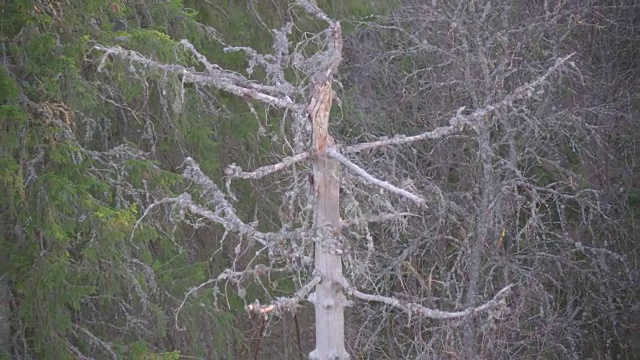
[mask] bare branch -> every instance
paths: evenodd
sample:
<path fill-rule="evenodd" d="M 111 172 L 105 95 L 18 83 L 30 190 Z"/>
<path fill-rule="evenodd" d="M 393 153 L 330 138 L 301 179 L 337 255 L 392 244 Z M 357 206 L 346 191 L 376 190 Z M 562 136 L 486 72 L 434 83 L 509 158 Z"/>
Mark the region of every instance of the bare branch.
<path fill-rule="evenodd" d="M 317 276 L 300 289 L 291 297 L 281 297 L 276 299 L 275 301 L 268 305 L 261 305 L 257 299 L 254 303 L 247 306 L 247 310 L 252 313 L 258 314 L 266 316 L 271 313 L 280 314 L 285 311 L 293 311 L 300 301 L 307 297 L 308 295 L 322 280 L 321 276 Z"/>
<path fill-rule="evenodd" d="M 251 269 L 246 269 L 242 271 L 233 271 L 230 269 L 225 269 L 218 277 L 210 279 L 191 289 L 186 293 L 181 303 L 174 313 L 175 325 L 176 329 L 182 331 L 187 329 L 178 325 L 178 316 L 189 297 L 204 287 L 208 285 L 223 281 L 233 280 L 237 281 L 249 275 L 259 276 L 267 273 L 273 271 L 264 265 L 260 264 Z"/>
<path fill-rule="evenodd" d="M 223 69 L 217 65 L 210 63 L 205 56 L 198 52 L 192 44 L 187 40 L 184 39 L 179 42 L 205 65 L 209 73 L 217 77 L 226 78 L 231 82 L 235 82 L 237 85 L 261 92 L 267 93 L 277 97 L 290 96 L 297 93 L 297 89 L 283 79 L 282 81 L 276 80 L 276 86 L 264 85 L 250 80 L 236 72 Z M 281 68 L 265 61 L 260 63 L 268 73 L 276 71 L 274 68 Z M 242 48 L 252 51 L 253 56 L 272 58 L 272 55 L 260 55 L 255 50 L 248 48 Z M 253 68 L 247 69 L 248 74 L 253 73 Z M 225 48 L 225 51 L 230 51 L 234 48 Z"/>
<path fill-rule="evenodd" d="M 361 300 L 380 302 L 403 310 L 409 313 L 435 319 L 449 319 L 465 317 L 489 309 L 500 306 L 506 306 L 505 298 L 508 294 L 513 284 L 511 284 L 501 290 L 495 295 L 493 299 L 484 304 L 477 307 L 467 309 L 463 311 L 451 312 L 431 309 L 416 303 L 400 300 L 394 297 L 389 297 L 377 295 L 366 294 L 352 288 L 348 288 L 348 294 L 352 295 Z"/>
<path fill-rule="evenodd" d="M 217 65 L 210 63 L 207 58 L 203 55 L 188 41 L 183 39 L 180 43 L 188 50 L 197 58 L 199 62 L 203 64 L 209 73 L 213 74 L 220 71 L 225 71 Z"/>
<path fill-rule="evenodd" d="M 203 174 L 198 165 L 191 157 L 185 160 L 186 167 L 183 173 L 185 178 L 201 186 L 205 192 L 203 194 L 211 203 L 215 204 L 215 209 L 211 210 L 194 202 L 188 193 L 184 193 L 176 198 L 165 198 L 156 202 L 148 207 L 145 212 L 136 223 L 132 232 L 132 236 L 144 219 L 157 207 L 163 204 L 174 204 L 180 207 L 181 211 L 187 210 L 192 213 L 212 221 L 222 226 L 226 231 L 255 240 L 262 245 L 269 248 L 270 254 L 279 254 L 304 266 L 312 265 L 313 261 L 310 257 L 297 253 L 292 248 L 285 248 L 281 244 L 284 239 L 302 239 L 310 236 L 309 231 L 304 229 L 291 229 L 283 228 L 277 233 L 272 232 L 266 233 L 257 230 L 257 222 L 247 224 L 238 217 L 233 206 L 210 178 Z"/>
<path fill-rule="evenodd" d="M 260 54 L 252 48 L 243 46 L 226 46 L 224 52 L 235 52 L 239 51 L 244 52 L 247 57 L 249 62 L 249 66 L 246 70 L 246 74 L 252 75 L 256 66 L 261 66 L 266 72 L 269 79 L 280 86 L 285 86 L 293 90 L 294 88 L 286 79 L 284 70 L 290 63 L 288 35 L 292 33 L 293 23 L 289 22 L 279 30 L 272 30 L 272 34 L 274 39 L 273 46 L 274 54 Z"/>
<path fill-rule="evenodd" d="M 302 7 L 310 14 L 318 18 L 327 22 L 331 27 L 335 26 L 335 22 L 328 17 L 316 4 L 315 0 L 310 1 L 308 0 L 299 0 L 295 3 Z"/>
<path fill-rule="evenodd" d="M 74 328 L 80 331 L 90 338 L 90 343 L 97 345 L 107 354 L 113 359 L 117 359 L 117 356 L 112 347 L 111 344 L 99 338 L 85 328 L 74 324 Z"/>
<path fill-rule="evenodd" d="M 419 215 L 413 213 L 405 212 L 400 213 L 383 213 L 375 215 L 370 216 L 366 216 L 363 220 L 369 223 L 381 222 L 398 219 L 404 217 L 409 216 L 418 217 Z M 343 220 L 342 225 L 345 226 L 356 225 L 360 223 L 360 219 L 355 219 Z"/>
<path fill-rule="evenodd" d="M 420 205 L 424 205 L 425 200 L 421 197 L 399 188 L 385 181 L 379 180 L 367 173 L 367 172 L 350 161 L 345 157 L 332 148 L 326 148 L 325 153 L 338 161 L 365 180 L 386 190 L 409 199 Z"/>
<path fill-rule="evenodd" d="M 67 340 L 68 341 L 65 341 L 67 347 L 69 351 L 75 355 L 78 360 L 93 360 L 94 358 L 89 357 L 83 354 L 78 348 L 73 345 Z"/>
<path fill-rule="evenodd" d="M 279 108 L 294 110 L 298 110 L 299 106 L 294 103 L 289 97 L 290 91 L 287 87 L 269 86 L 257 84 L 236 73 L 225 71 L 214 65 L 206 62 L 208 73 L 201 73 L 177 64 L 162 64 L 145 57 L 134 51 L 124 49 L 120 46 L 106 47 L 97 44 L 94 48 L 105 52 L 98 67 L 98 72 L 102 71 L 105 65 L 107 58 L 112 55 L 135 62 L 150 68 L 173 74 L 180 77 L 184 83 L 192 83 L 202 85 L 208 85 L 241 97 L 248 97 Z M 200 54 L 189 44 L 187 40 L 180 42 L 195 54 Z M 208 61 L 202 56 L 195 55 L 202 61 Z"/>
<path fill-rule="evenodd" d="M 501 101 L 485 107 L 467 115 L 463 115 L 464 107 L 459 109 L 454 117 L 449 120 L 449 126 L 439 127 L 431 131 L 412 136 L 397 135 L 390 139 L 383 139 L 376 141 L 349 146 L 342 150 L 343 153 L 354 153 L 383 146 L 392 145 L 401 145 L 428 139 L 440 139 L 461 132 L 466 125 L 476 130 L 476 124 L 494 111 L 507 108 L 517 101 L 527 99 L 533 96 L 536 92 L 536 88 L 546 83 L 547 79 L 554 73 L 560 69 L 575 53 L 573 53 L 565 57 L 557 59 L 554 65 L 548 69 L 546 73 L 535 80 L 519 87 Z"/>
<path fill-rule="evenodd" d="M 243 172 L 241 168 L 234 163 L 228 166 L 224 173 L 231 178 L 254 179 L 258 179 L 283 169 L 303 160 L 307 160 L 310 156 L 310 152 L 304 152 L 299 154 L 292 157 L 287 157 L 283 159 L 280 163 L 268 165 L 261 167 L 257 169 L 252 172 Z"/>

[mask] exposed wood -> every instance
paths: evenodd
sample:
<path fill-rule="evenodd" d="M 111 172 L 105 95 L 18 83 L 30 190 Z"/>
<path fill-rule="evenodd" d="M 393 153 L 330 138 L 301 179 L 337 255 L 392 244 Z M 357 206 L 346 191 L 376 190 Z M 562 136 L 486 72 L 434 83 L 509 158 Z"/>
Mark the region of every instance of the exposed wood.
<path fill-rule="evenodd" d="M 313 123 L 313 137 L 312 144 L 316 155 L 313 161 L 313 170 L 315 197 L 315 203 L 314 226 L 316 231 L 315 256 L 315 267 L 324 280 L 317 286 L 315 291 L 310 297 L 315 306 L 316 322 L 316 348 L 310 357 L 314 359 L 348 359 L 344 344 L 344 309 L 346 301 L 341 284 L 342 275 L 342 263 L 339 240 L 332 230 L 340 227 L 339 206 L 339 165 L 338 161 L 326 155 L 324 149 L 334 145 L 334 141 L 328 132 L 329 113 L 332 101 L 332 92 L 330 82 L 326 82 L 318 88 L 310 104 L 309 115 Z"/>

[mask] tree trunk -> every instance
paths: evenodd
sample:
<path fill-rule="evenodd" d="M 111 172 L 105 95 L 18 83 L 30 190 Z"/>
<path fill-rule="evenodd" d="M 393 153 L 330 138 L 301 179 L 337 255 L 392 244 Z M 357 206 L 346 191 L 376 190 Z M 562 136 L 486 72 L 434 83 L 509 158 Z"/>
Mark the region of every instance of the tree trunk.
<path fill-rule="evenodd" d="M 334 145 L 333 139 L 328 132 L 328 123 L 332 100 L 331 79 L 323 83 L 317 85 L 308 108 L 313 130 L 312 144 L 315 155 L 313 161 L 313 168 L 315 199 L 314 227 L 315 231 L 315 267 L 324 280 L 316 287 L 314 293 L 310 294 L 309 299 L 315 306 L 316 340 L 316 347 L 309 357 L 314 360 L 345 360 L 349 358 L 344 345 L 344 309 L 347 303 L 342 288 L 343 281 L 341 253 L 343 248 L 339 242 L 338 232 L 340 228 L 339 205 L 339 162 L 325 154 L 325 149 Z"/>
<path fill-rule="evenodd" d="M 0 358 L 3 358 L 3 354 L 9 356 L 11 348 L 10 319 L 11 312 L 9 305 L 10 300 L 9 275 L 5 268 L 0 273 Z M 8 257 L 6 253 L 0 254 L 0 263 L 4 265 L 8 263 Z"/>
<path fill-rule="evenodd" d="M 469 246 L 470 252 L 469 258 L 468 277 L 469 281 L 467 289 L 466 307 L 473 307 L 477 305 L 481 283 L 482 255 L 488 236 L 493 219 L 493 214 L 491 208 L 491 202 L 494 198 L 494 194 L 495 184 L 493 171 L 491 141 L 490 136 L 490 130 L 486 124 L 483 123 L 479 125 L 479 148 L 480 168 L 482 172 L 479 182 L 480 186 L 481 198 L 476 217 L 476 235 Z M 467 320 L 463 336 L 463 340 L 466 352 L 465 357 L 469 359 L 478 357 L 476 345 L 476 338 L 478 326 L 474 323 L 475 319 L 472 318 Z"/>

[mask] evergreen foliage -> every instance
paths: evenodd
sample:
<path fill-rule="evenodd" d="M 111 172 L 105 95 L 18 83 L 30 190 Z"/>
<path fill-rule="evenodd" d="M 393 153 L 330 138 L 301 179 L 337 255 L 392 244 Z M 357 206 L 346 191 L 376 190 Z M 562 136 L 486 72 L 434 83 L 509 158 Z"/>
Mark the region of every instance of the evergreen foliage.
<path fill-rule="evenodd" d="M 130 78 L 123 70 L 117 78 L 98 78 L 89 49 L 96 40 L 113 43 L 123 41 L 140 51 L 168 61 L 182 61 L 174 51 L 175 41 L 168 33 L 178 37 L 202 37 L 191 17 L 177 1 L 154 4 L 140 2 L 123 4 L 109 1 L 41 4 L 25 2 L 3 10 L 10 15 L 3 23 L 3 45 L 6 51 L 0 78 L 1 162 L 2 176 L 2 250 L 9 258 L 4 270 L 10 275 L 13 315 L 12 322 L 21 326 L 16 332 L 16 339 L 24 339 L 26 348 L 14 350 L 13 356 L 33 356 L 40 358 L 72 359 L 82 353 L 108 358 L 167 359 L 178 357 L 177 348 L 194 355 L 206 356 L 209 341 L 216 343 L 218 354 L 239 337 L 228 317 L 195 306 L 184 310 L 181 321 L 189 322 L 189 334 L 208 333 L 213 337 L 208 341 L 198 338 L 170 345 L 174 331 L 173 310 L 189 286 L 205 280 L 210 270 L 204 256 L 185 251 L 189 229 L 177 229 L 171 234 L 160 233 L 155 227 L 143 226 L 133 231 L 141 208 L 150 200 L 148 196 L 165 196 L 182 187 L 181 178 L 161 168 L 171 169 L 180 159 L 175 149 L 203 159 L 208 171 L 216 172 L 217 143 L 209 139 L 214 135 L 216 118 L 201 116 L 203 109 L 193 91 L 185 94 L 187 106 L 177 100 L 170 104 L 162 103 L 160 93 L 175 92 L 178 87 L 162 77 Z M 116 20 L 128 21 L 127 29 L 115 29 Z M 210 299 L 199 300 L 207 308 L 214 308 Z M 144 28 L 137 22 L 148 21 Z"/>
<path fill-rule="evenodd" d="M 240 71 L 247 67 L 243 54 L 223 52 L 223 44 L 248 44 L 258 49 L 270 47 L 271 39 L 263 33 L 282 21 L 287 7 L 266 2 L 210 4 L 186 1 L 101 1 L 47 2 L 24 0 L 2 6 L 0 84 L 0 162 L 1 250 L 8 257 L 1 270 L 9 276 L 14 350 L 2 349 L 5 356 L 68 359 L 91 353 L 99 358 L 178 359 L 180 354 L 210 358 L 234 358 L 244 347 L 234 316 L 226 312 L 241 310 L 245 302 L 231 297 L 224 302 L 231 307 L 220 307 L 219 294 L 203 294 L 183 308 L 176 325 L 173 313 L 187 290 L 222 269 L 225 253 L 210 256 L 219 246 L 217 230 L 202 232 L 190 226 L 176 226 L 162 219 L 139 224 L 140 211 L 155 200 L 181 192 L 183 179 L 175 174 L 185 156 L 196 158 L 206 173 L 221 175 L 221 163 L 256 161 L 272 155 L 271 139 L 255 137 L 262 126 L 268 133 L 280 128 L 276 121 L 258 122 L 242 100 L 216 93 L 217 104 L 201 88 L 181 87 L 180 80 L 106 59 L 110 71 L 98 74 L 99 57 L 90 50 L 94 44 L 119 45 L 164 62 L 198 66 L 189 56 L 175 46 L 178 39 L 188 39 L 219 64 Z M 233 190 L 242 198 L 240 209 L 251 215 L 256 209 L 255 193 L 248 184 Z M 370 11 L 375 7 L 337 2 L 331 6 L 336 15 Z M 250 286 L 247 299 L 253 301 L 260 293 Z M 258 120 L 273 116 L 267 109 L 258 111 Z M 291 282 L 283 278 L 281 291 L 293 289 Z M 197 22 L 213 24 L 218 31 Z M 192 244 L 193 237 L 206 239 Z"/>

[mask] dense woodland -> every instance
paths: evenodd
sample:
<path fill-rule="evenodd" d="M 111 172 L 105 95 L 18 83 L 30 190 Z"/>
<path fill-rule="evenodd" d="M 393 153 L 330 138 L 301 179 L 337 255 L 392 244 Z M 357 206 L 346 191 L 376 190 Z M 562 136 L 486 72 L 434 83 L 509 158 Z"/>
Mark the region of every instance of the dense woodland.
<path fill-rule="evenodd" d="M 257 88 L 290 84 L 300 100 L 322 58 L 327 25 L 306 1 L 138 0 L 3 0 L 0 9 L 0 359 L 303 359 L 315 348 L 313 306 L 305 298 L 305 285 L 314 280 L 313 237 L 308 236 L 313 210 L 312 164 L 301 160 L 260 178 L 246 174 L 308 150 L 297 135 L 306 131 L 289 108 L 268 105 L 253 93 L 232 93 L 215 81 L 205 84 L 175 74 L 177 69 L 223 74 L 230 81 L 248 81 Z M 351 359 L 634 359 L 640 352 L 640 4 L 634 0 L 317 0 L 317 7 L 342 25 L 343 54 L 335 76 L 329 129 L 345 158 L 340 176 L 341 259 L 354 301 L 345 311 L 345 347 Z M 494 305 L 450 320 L 426 315 L 405 304 L 449 312 L 478 308 L 498 296 Z M 349 146 L 382 141 L 390 145 L 349 153 Z M 409 144 L 407 138 L 433 130 L 437 134 Z M 276 244 L 262 234 L 281 234 Z"/>

